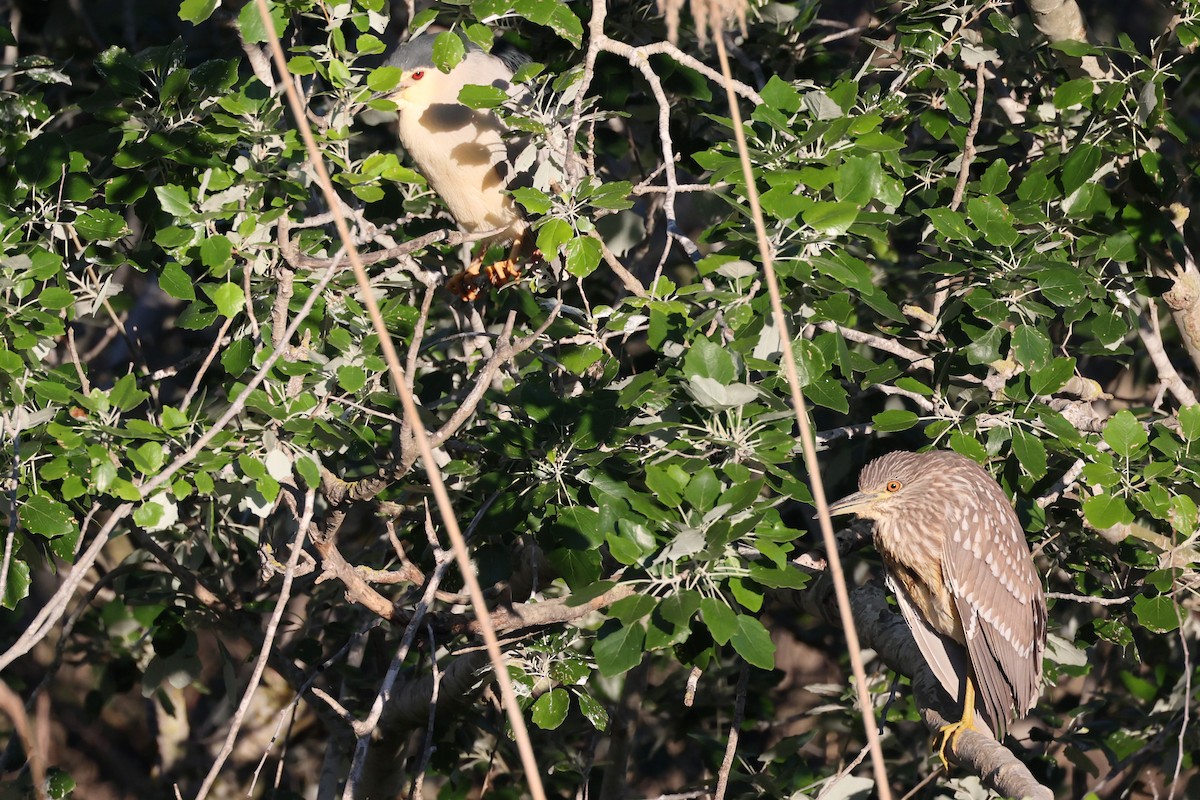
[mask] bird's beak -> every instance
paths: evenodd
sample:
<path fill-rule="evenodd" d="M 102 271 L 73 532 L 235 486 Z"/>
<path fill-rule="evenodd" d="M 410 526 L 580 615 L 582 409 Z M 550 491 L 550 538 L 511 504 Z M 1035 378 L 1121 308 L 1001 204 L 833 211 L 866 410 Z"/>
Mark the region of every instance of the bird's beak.
<path fill-rule="evenodd" d="M 409 73 L 404 73 L 397 85 L 390 89 L 376 92 L 371 95 L 370 100 L 387 99 L 396 102 L 403 100 L 405 91 L 414 85 L 414 81 L 410 77 Z"/>
<path fill-rule="evenodd" d="M 874 505 L 879 495 L 859 491 L 837 500 L 829 506 L 829 512 L 831 516 L 849 514 L 857 514 Z"/>

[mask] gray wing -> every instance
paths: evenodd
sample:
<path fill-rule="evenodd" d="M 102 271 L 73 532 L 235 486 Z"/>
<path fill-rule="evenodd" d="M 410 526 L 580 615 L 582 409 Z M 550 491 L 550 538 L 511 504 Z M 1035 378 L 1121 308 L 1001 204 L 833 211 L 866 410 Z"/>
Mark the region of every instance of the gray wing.
<path fill-rule="evenodd" d="M 1036 703 L 1040 693 L 1042 656 L 1045 644 L 1046 614 L 1044 594 L 1020 525 L 1007 497 L 989 477 L 986 488 L 978 488 L 973 503 L 964 504 L 944 545 L 944 568 L 962 624 L 980 705 L 997 737 L 1002 739 L 1013 716 L 1024 716 Z"/>

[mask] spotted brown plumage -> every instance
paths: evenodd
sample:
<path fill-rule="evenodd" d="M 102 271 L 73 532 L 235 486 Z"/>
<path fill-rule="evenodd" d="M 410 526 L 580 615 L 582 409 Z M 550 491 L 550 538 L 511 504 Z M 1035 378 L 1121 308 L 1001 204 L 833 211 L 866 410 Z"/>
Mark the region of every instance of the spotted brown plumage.
<path fill-rule="evenodd" d="M 1011 721 L 1026 715 L 1036 704 L 1040 691 L 1046 628 L 1045 597 L 1021 527 L 1009 499 L 991 476 L 972 460 L 948 451 L 917 453 L 897 451 L 870 462 L 859 474 L 859 491 L 831 505 L 830 514 L 853 513 L 876 522 L 874 538 L 902 612 L 921 651 L 947 692 L 963 705 L 963 719 L 946 727 L 942 751 L 963 729 L 976 728 L 977 717 L 999 738 L 1003 738 Z"/>

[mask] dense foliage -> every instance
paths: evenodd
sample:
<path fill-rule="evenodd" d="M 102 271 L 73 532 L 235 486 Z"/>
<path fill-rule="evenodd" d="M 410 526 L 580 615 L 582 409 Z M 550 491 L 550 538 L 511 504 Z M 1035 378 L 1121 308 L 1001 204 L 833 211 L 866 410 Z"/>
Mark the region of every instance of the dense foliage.
<path fill-rule="evenodd" d="M 132 32 L 93 16 L 83 45 L 40 8 L 0 33 L 15 50 L 0 95 L 0 377 L 4 464 L 3 676 L 48 739 L 51 797 L 194 796 L 225 738 L 288 572 L 296 576 L 266 672 L 216 787 L 225 796 L 335 797 L 349 777 L 357 720 L 367 719 L 399 647 L 399 677 L 374 724 L 359 795 L 522 796 L 526 785 L 429 487 L 331 216 L 346 215 L 431 435 L 516 680 L 550 795 L 615 798 L 713 790 L 733 716 L 742 724 L 730 796 L 845 797 L 870 788 L 868 768 L 834 781 L 863 746 L 841 631 L 796 609 L 812 577 L 792 560 L 820 547 L 722 86 L 686 21 L 679 51 L 666 46 L 664 24 L 646 3 L 613 5 L 598 40 L 587 22 L 604 4 L 503 0 L 436 4 L 415 15 L 383 0 L 276 0 L 272 13 L 343 206 L 328 209 L 273 74 L 256 6 L 186 0 Z M 1195 265 L 1200 9 L 1184 1 L 1096 10 L 1096 40 L 1047 42 L 1024 8 L 1003 3 L 903 2 L 878 11 L 806 2 L 754 4 L 734 52 L 746 134 L 828 487 L 848 490 L 861 463 L 892 448 L 948 447 L 985 464 L 1014 499 L 1051 599 L 1045 698 L 1010 742 L 1037 778 L 1067 797 L 1197 793 L 1197 479 L 1200 469 L 1200 270 Z M 393 105 L 374 97 L 399 77 L 379 63 L 401 31 L 437 24 L 490 49 L 495 35 L 534 59 L 517 73 L 536 99 L 515 109 L 484 89 L 462 99 L 498 111 L 542 152 L 544 173 L 519 196 L 552 263 L 470 305 L 439 288 L 465 261 L 452 220 L 396 144 Z M 892 782 L 902 795 L 933 770 L 916 706 L 878 659 L 868 659 Z M 930 784 L 921 796 L 979 796 L 978 779 L 961 770 Z M 847 556 L 860 581 L 878 572 L 867 549 Z M 453 35 L 436 50 L 447 69 L 462 55 Z M 20 797 L 33 778 L 27 769 L 0 790 Z M 304 515 L 299 566 L 285 566 Z M 402 644 L 423 594 L 431 607 Z"/>

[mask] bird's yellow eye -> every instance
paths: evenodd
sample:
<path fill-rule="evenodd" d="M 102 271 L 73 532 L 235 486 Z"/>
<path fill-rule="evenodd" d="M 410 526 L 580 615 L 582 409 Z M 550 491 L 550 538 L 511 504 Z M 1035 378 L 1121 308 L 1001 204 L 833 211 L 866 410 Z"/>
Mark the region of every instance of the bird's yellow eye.
<path fill-rule="evenodd" d="M 892 480 L 887 483 L 885 487 L 886 491 L 890 493 L 894 493 L 898 491 L 902 488 L 902 483 L 897 480 Z"/>
<path fill-rule="evenodd" d="M 411 79 L 415 81 L 422 79 L 425 73 L 424 70 L 416 70 L 411 75 Z"/>

